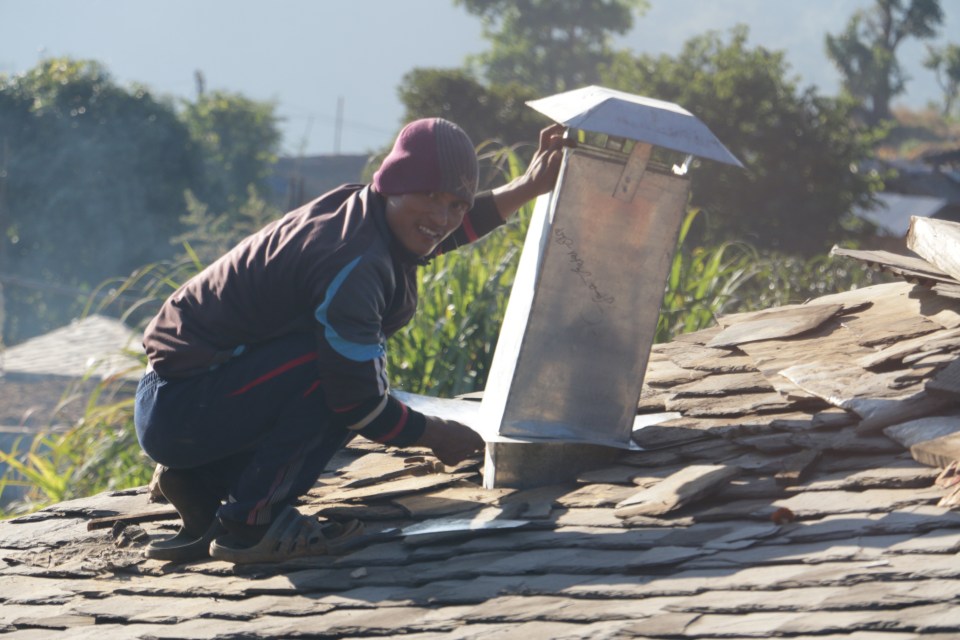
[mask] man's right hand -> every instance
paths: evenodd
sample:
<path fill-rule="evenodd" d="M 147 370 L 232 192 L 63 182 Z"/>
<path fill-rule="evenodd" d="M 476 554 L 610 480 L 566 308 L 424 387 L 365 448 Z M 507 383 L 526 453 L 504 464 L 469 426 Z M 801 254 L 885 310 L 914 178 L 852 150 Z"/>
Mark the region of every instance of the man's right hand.
<path fill-rule="evenodd" d="M 483 450 L 485 443 L 479 434 L 467 426 L 455 421 L 443 419 L 431 416 L 426 416 L 426 426 L 423 434 L 415 445 L 430 448 L 438 459 L 445 465 L 452 466 Z"/>

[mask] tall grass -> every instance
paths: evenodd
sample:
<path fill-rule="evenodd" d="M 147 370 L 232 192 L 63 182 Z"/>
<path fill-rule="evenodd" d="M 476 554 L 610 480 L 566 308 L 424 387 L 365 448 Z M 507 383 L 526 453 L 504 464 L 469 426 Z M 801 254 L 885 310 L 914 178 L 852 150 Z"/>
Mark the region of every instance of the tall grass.
<path fill-rule="evenodd" d="M 710 326 L 717 315 L 738 307 L 742 301 L 737 294 L 739 289 L 762 271 L 763 267 L 757 259 L 756 252 L 748 245 L 740 243 L 727 243 L 711 248 L 685 246 L 688 234 L 700 211 L 696 209 L 690 209 L 682 222 L 679 235 L 667 281 L 655 338 L 655 342 L 667 342 L 677 334 L 695 331 Z"/>
<path fill-rule="evenodd" d="M 132 394 L 131 383 L 119 375 L 97 382 L 89 393 L 83 417 L 67 431 L 44 433 L 34 436 L 26 448 L 22 450 L 23 440 L 18 441 L 9 452 L 0 451 L 0 462 L 8 467 L 0 481 L 0 495 L 8 486 L 26 489 L 23 499 L 8 509 L 8 515 L 28 512 L 45 505 L 106 490 L 142 485 L 150 479 L 151 466 L 139 450 L 132 424 Z M 78 388 L 89 389 L 89 381 L 82 380 L 75 383 Z M 66 395 L 75 394 L 76 390 L 72 388 L 66 391 Z"/>
<path fill-rule="evenodd" d="M 532 207 L 528 204 L 510 224 L 477 243 L 443 256 L 420 270 L 420 307 L 413 322 L 390 339 L 388 347 L 392 384 L 407 391 L 447 397 L 484 388 Z M 668 279 L 656 336 L 657 341 L 666 341 L 678 334 L 710 326 L 718 314 L 773 306 L 876 282 L 875 274 L 829 256 L 808 261 L 758 252 L 747 244 L 733 243 L 712 247 L 689 246 L 688 233 L 699 213 L 694 209 L 685 216 Z M 100 382 L 88 400 L 85 416 L 66 433 L 38 435 L 26 449 L 0 454 L 0 460 L 9 466 L 0 485 L 22 485 L 31 489 L 21 510 L 105 490 L 141 485 L 148 480 L 153 465 L 139 449 L 134 433 L 132 397 L 119 379 Z M 107 283 L 91 298 L 101 301 L 88 312 L 119 305 L 122 317 L 133 325 L 145 322 L 180 284 L 201 269 L 210 247 L 194 248 L 185 244 L 185 258 L 175 263 L 148 265 L 124 280 Z M 492 148 L 485 151 L 486 166 L 508 179 L 521 173 L 523 168 L 514 149 Z M 221 219 L 204 219 L 196 206 L 191 213 L 198 217 L 197 229 L 210 229 L 221 224 Z M 264 215 L 259 203 L 251 202 L 249 217 Z M 205 234 L 195 234 L 189 239 L 203 244 Z"/>

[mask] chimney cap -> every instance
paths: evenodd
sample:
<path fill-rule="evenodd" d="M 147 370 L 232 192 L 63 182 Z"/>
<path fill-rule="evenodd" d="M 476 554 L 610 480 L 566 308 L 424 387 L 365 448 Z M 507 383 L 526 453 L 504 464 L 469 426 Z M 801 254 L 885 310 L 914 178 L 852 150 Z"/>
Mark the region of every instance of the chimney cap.
<path fill-rule="evenodd" d="M 592 85 L 586 87 L 527 102 L 529 106 L 554 120 L 571 128 L 641 141 L 665 148 L 743 168 L 742 163 L 728 150 L 700 120 L 676 104 Z"/>

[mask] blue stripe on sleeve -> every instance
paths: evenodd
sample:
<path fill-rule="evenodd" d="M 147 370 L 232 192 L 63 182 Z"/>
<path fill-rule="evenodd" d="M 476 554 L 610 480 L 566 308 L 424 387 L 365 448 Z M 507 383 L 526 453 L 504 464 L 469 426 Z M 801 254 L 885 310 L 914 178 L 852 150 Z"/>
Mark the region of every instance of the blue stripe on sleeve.
<path fill-rule="evenodd" d="M 385 356 L 385 350 L 382 344 L 364 344 L 353 342 L 339 335 L 330 322 L 327 313 L 329 307 L 343 283 L 363 257 L 359 256 L 349 263 L 335 276 L 327 290 L 324 301 L 315 309 L 315 317 L 324 327 L 324 337 L 335 351 L 346 358 L 358 362 L 364 362 L 378 359 Z"/>

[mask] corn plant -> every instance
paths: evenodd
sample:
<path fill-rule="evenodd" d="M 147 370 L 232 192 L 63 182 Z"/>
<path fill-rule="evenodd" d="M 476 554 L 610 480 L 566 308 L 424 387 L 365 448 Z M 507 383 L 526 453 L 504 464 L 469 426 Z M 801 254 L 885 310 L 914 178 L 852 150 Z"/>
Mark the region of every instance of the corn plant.
<path fill-rule="evenodd" d="M 746 283 L 757 275 L 760 268 L 756 260 L 756 253 L 750 246 L 740 243 L 725 243 L 714 248 L 687 247 L 686 242 L 690 229 L 699 213 L 699 209 L 690 209 L 682 222 L 661 306 L 655 342 L 666 342 L 677 334 L 694 331 L 710 326 L 715 320 L 716 315 L 739 306 L 738 290 Z"/>

